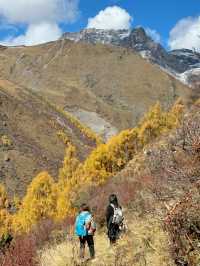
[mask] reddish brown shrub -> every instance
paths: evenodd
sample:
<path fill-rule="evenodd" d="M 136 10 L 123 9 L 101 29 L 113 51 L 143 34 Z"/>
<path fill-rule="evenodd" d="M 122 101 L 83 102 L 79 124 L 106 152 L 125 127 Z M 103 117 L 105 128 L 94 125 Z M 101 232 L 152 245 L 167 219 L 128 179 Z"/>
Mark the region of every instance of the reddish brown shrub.
<path fill-rule="evenodd" d="M 81 193 L 77 196 L 76 205 L 77 207 L 81 205 L 81 203 L 86 202 L 88 203 L 91 208 L 93 213 L 95 216 L 95 220 L 102 225 L 104 224 L 105 220 L 105 216 L 106 208 L 108 204 L 108 199 L 109 195 L 113 193 L 116 194 L 119 200 L 120 205 L 124 206 L 124 207 L 128 205 L 130 202 L 134 200 L 135 194 L 136 189 L 137 191 L 138 184 L 135 182 L 131 181 L 127 179 L 121 180 L 116 180 L 111 179 L 111 180 L 104 184 L 104 185 L 97 187 L 91 187 L 87 190 Z"/>
<path fill-rule="evenodd" d="M 173 254 L 178 265 L 182 265 L 179 263 L 182 262 L 186 265 L 196 266 L 200 261 L 199 247 L 198 244 L 200 241 L 200 223 L 199 219 L 200 215 L 200 204 L 199 206 L 200 198 L 200 182 L 197 182 L 191 190 L 182 200 L 175 205 L 169 213 L 166 219 L 166 226 L 171 236 L 172 244 L 172 248 Z"/>
<path fill-rule="evenodd" d="M 37 265 L 35 260 L 37 247 L 36 246 L 36 239 L 31 235 L 27 236 L 23 236 L 17 237 L 10 247 L 8 249 L 5 254 L 4 258 L 2 258 L 1 266 L 33 266 Z"/>
<path fill-rule="evenodd" d="M 74 223 L 74 218 L 67 218 L 63 223 L 57 224 L 54 223 L 50 220 L 44 220 L 34 228 L 29 234 L 25 235 L 17 236 L 14 240 L 10 246 L 5 252 L 5 254 L 1 254 L 0 261 L 0 266 L 37 266 L 36 256 L 37 258 L 37 250 L 42 247 L 45 243 L 53 240 L 54 235 L 52 235 L 52 231 L 62 231 L 60 232 L 68 231 L 70 226 Z M 60 236 L 64 238 L 64 233 Z"/>

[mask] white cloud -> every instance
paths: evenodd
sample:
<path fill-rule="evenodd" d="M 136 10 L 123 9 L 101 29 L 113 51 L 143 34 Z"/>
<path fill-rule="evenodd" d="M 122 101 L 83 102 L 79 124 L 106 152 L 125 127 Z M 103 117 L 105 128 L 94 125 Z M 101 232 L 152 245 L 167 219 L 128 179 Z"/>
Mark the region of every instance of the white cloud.
<path fill-rule="evenodd" d="M 177 23 L 174 28 L 170 31 L 170 35 L 168 44 L 171 49 L 182 49 L 180 48 L 195 49 L 200 50 L 200 16 L 198 17 L 190 17 L 184 18 Z"/>
<path fill-rule="evenodd" d="M 24 35 L 22 35 L 15 37 L 11 36 L 1 42 L 11 45 L 19 45 L 23 44 L 28 45 L 33 45 L 50 41 L 54 40 L 60 37 L 61 33 L 61 29 L 59 27 L 59 22 L 66 23 L 71 23 L 75 22 L 79 15 L 79 0 L 19 0 L 15 1 L 11 0 L 0 0 L 0 16 L 8 25 L 12 23 L 13 25 L 18 26 L 22 24 L 26 26 L 27 30 Z"/>
<path fill-rule="evenodd" d="M 117 6 L 111 6 L 113 7 L 108 7 L 105 9 L 99 12 L 95 17 L 91 18 L 88 19 L 88 23 L 87 28 L 106 29 L 112 29 L 116 30 L 121 29 L 128 29 L 132 26 L 131 25 L 133 19 L 129 13 L 124 9 L 121 8 Z"/>
<path fill-rule="evenodd" d="M 148 36 L 149 35 L 155 42 L 160 43 L 161 41 L 161 37 L 159 33 L 155 30 L 150 28 L 145 28 L 145 30 Z"/>
<path fill-rule="evenodd" d="M 10 46 L 27 45 L 27 46 L 39 44 L 44 43 L 51 41 L 56 40 L 62 35 L 62 32 L 56 23 L 52 23 L 42 22 L 44 23 L 36 24 L 31 24 L 28 28 L 25 34 L 14 38 L 9 38 L 3 42 L 2 43 L 3 45 Z"/>
<path fill-rule="evenodd" d="M 60 21 L 73 22 L 76 18 L 79 12 L 78 9 L 79 0 L 19 0 L 15 1 L 11 0 L 0 0 L 0 14 L 6 18 L 9 22 L 14 23 L 38 23 L 44 21 L 51 21 L 58 22 Z"/>
<path fill-rule="evenodd" d="M 0 0 L 0 12 L 9 22 L 14 23 L 33 23 L 38 22 L 42 20 L 46 21 L 47 20 L 53 20 L 53 21 L 57 20 L 57 9 L 58 1 L 50 0 L 19 0 L 15 1 L 11 0 Z"/>
<path fill-rule="evenodd" d="M 71 23 L 75 22 L 78 18 L 80 14 L 79 7 L 78 9 L 79 5 L 79 0 L 62 0 L 63 4 L 63 15 L 64 13 L 63 17 L 66 18 L 64 19 Z"/>

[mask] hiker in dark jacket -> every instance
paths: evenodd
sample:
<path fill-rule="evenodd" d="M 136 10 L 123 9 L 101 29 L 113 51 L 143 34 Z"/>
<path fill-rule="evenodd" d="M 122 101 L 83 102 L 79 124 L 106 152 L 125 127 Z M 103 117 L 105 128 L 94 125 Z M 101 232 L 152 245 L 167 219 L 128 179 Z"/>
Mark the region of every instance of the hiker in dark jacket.
<path fill-rule="evenodd" d="M 122 209 L 118 202 L 117 196 L 115 194 L 111 194 L 109 197 L 109 204 L 106 211 L 106 218 L 108 233 L 108 237 L 110 241 L 111 244 L 114 244 L 119 237 L 121 229 L 120 229 L 123 223 L 124 218 L 123 216 Z"/>
<path fill-rule="evenodd" d="M 84 258 L 85 252 L 85 247 L 86 241 L 89 248 L 90 256 L 92 260 L 95 256 L 94 241 L 93 236 L 96 230 L 96 226 L 94 222 L 93 217 L 90 211 L 90 209 L 86 204 L 82 204 L 81 206 L 79 215 L 76 217 L 75 228 L 75 232 L 78 237 L 79 237 L 80 245 L 80 257 L 83 258 Z"/>

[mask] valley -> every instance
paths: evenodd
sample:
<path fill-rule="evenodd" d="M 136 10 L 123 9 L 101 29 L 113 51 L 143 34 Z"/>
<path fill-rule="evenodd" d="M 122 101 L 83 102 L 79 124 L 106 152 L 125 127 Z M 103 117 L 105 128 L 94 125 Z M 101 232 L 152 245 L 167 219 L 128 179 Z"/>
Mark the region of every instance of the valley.
<path fill-rule="evenodd" d="M 198 266 L 200 261 L 199 248 L 199 202 L 200 198 L 199 183 L 199 154 L 200 112 L 198 74 L 199 54 L 186 49 L 168 52 L 149 37 L 141 27 L 130 32 L 125 30 L 109 31 L 89 29 L 76 33 L 66 33 L 59 40 L 34 46 L 0 47 L 0 266 L 58 266 L 75 265 L 162 266 Z M 82 202 L 89 202 L 97 224 L 96 244 L 97 255 L 94 261 L 86 261 L 82 263 L 78 257 L 77 240 L 74 236 L 74 219 Z M 107 205 L 108 197 L 112 193 L 116 193 L 123 208 L 128 230 L 115 247 L 110 248 L 107 239 L 105 223 L 105 209 Z"/>

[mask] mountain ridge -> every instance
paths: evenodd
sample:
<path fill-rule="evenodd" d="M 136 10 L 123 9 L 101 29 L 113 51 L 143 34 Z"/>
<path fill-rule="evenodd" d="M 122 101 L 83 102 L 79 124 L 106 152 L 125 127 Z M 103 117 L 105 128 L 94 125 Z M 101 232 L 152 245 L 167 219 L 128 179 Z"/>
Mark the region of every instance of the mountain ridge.
<path fill-rule="evenodd" d="M 12 140 L 15 146 L 7 147 L 0 146 L 0 166 L 4 182 L 9 182 L 9 187 L 23 194 L 27 184 L 35 174 L 39 171 L 46 169 L 54 176 L 62 162 L 67 136 L 78 150 L 80 159 L 84 159 L 95 145 L 95 140 L 87 137 L 87 130 L 80 125 L 77 120 L 93 130 L 97 135 L 101 135 L 105 141 L 122 130 L 134 127 L 147 110 L 158 101 L 167 111 L 180 96 L 187 102 L 191 102 L 191 90 L 156 66 L 151 64 L 129 49 L 99 44 L 95 45 L 79 42 L 75 43 L 68 40 L 60 40 L 51 43 L 30 47 L 16 47 L 0 49 L 0 72 L 1 86 L 4 93 L 1 97 L 3 103 L 0 107 L 1 114 L 6 116 L 6 120 L 0 121 L 0 137 L 7 141 L 6 136 Z M 26 164 L 21 164 L 22 160 L 26 160 Z M 19 169 L 16 175 L 16 165 Z M 14 176 L 13 180 L 8 178 Z M 29 161 L 34 162 L 33 166 Z M 67 116 L 62 114 L 67 112 Z M 23 186 L 18 185 L 22 182 Z M 56 146 L 56 152 L 53 151 Z"/>
<path fill-rule="evenodd" d="M 188 85 L 199 85 L 199 82 L 192 82 L 192 72 L 187 72 L 196 69 L 200 69 L 200 53 L 187 49 L 181 49 L 166 51 L 163 46 L 159 43 L 155 42 L 145 31 L 142 27 L 138 27 L 131 30 L 110 30 L 90 29 L 86 29 L 79 32 L 75 32 L 71 33 L 68 32 L 64 33 L 61 39 L 69 39 L 77 42 L 81 41 L 90 43 L 95 44 L 97 43 L 108 44 L 116 46 L 125 47 L 133 50 L 139 53 L 143 57 L 158 65 L 178 79 L 184 83 Z M 184 75 L 185 72 L 190 73 L 190 75 Z"/>
<path fill-rule="evenodd" d="M 86 112 L 85 116 L 91 115 L 91 120 L 95 111 L 101 121 L 105 120 L 103 127 L 111 128 L 111 131 L 122 130 L 134 126 L 138 120 L 156 101 L 160 101 L 167 110 L 178 97 L 189 98 L 191 93 L 189 89 L 164 72 L 155 65 L 151 64 L 135 53 L 126 48 L 98 44 L 94 45 L 80 42 L 75 43 L 68 40 L 59 40 L 59 41 L 37 46 L 30 47 L 8 48 L 0 53 L 2 59 L 0 63 L 0 76 L 17 83 L 43 95 L 51 102 L 81 119 L 79 112 Z M 106 139 L 110 136 L 109 131 L 99 129 L 97 133 L 105 135 Z M 96 130 L 96 126 L 93 122 L 93 130 Z M 145 72 L 144 77 L 140 74 Z"/>

